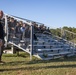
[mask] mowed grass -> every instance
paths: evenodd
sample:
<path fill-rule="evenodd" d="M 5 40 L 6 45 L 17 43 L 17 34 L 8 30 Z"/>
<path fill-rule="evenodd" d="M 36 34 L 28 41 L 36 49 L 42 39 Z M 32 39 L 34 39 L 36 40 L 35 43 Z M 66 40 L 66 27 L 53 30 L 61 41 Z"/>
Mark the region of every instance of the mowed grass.
<path fill-rule="evenodd" d="M 20 52 L 20 55 L 18 56 L 15 54 L 3 54 L 2 59 L 5 63 L 4 64 L 0 64 L 0 75 L 76 75 L 76 56 L 74 56 L 69 58 L 65 58 L 50 60 L 46 61 L 40 60 L 34 57 L 33 58 L 30 62 L 30 58 L 29 54 L 28 54 L 24 52 Z"/>

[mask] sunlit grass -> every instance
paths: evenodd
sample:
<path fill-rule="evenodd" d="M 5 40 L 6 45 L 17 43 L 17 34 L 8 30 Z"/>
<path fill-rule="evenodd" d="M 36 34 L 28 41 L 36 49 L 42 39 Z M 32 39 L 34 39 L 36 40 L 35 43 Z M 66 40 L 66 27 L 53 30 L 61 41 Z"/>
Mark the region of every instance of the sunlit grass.
<path fill-rule="evenodd" d="M 64 58 L 52 60 L 45 61 L 37 59 L 38 58 L 33 57 L 32 61 L 30 61 L 30 57 L 29 54 L 28 54 L 24 52 L 20 52 L 19 56 L 18 56 L 15 54 L 3 54 L 2 60 L 6 63 L 2 64 L 0 64 L 0 75 L 76 75 L 76 56 L 68 58 Z"/>

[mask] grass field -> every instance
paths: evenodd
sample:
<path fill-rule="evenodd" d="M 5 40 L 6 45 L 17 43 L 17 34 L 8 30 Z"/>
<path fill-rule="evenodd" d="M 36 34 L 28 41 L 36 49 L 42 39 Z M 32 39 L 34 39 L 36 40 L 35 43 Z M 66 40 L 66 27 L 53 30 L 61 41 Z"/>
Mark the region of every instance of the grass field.
<path fill-rule="evenodd" d="M 3 54 L 2 59 L 5 63 L 4 64 L 0 64 L 0 75 L 76 75 L 76 56 L 75 56 L 68 58 L 54 59 L 56 60 L 43 61 L 38 59 L 34 57 L 33 58 L 32 62 L 31 60 L 30 62 L 30 58 L 28 54 L 23 52 L 20 52 L 20 55 L 18 56 L 15 54 L 11 55 L 13 54 Z"/>

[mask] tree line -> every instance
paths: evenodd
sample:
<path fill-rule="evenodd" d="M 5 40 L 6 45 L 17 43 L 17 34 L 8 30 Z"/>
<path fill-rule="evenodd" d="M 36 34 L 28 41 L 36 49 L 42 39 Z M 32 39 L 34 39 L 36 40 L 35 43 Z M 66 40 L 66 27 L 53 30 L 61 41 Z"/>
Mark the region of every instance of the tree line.
<path fill-rule="evenodd" d="M 57 36 L 62 37 L 64 36 L 64 39 L 71 40 L 76 39 L 76 28 L 74 27 L 69 27 L 65 26 L 62 28 L 50 29 L 51 33 Z M 62 33 L 62 29 L 63 31 L 65 33 Z M 68 31 L 65 31 L 66 30 Z M 64 34 L 64 35 L 63 36 L 63 34 Z"/>

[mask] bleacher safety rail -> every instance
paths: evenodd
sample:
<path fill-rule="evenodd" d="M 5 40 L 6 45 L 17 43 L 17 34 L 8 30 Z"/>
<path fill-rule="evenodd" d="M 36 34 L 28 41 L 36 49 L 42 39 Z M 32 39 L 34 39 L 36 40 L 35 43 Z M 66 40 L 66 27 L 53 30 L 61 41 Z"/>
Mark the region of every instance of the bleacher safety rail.
<path fill-rule="evenodd" d="M 62 38 L 68 42 L 70 44 L 75 47 L 76 47 L 76 42 L 74 40 L 76 37 L 76 33 L 73 32 L 62 28 L 61 30 L 61 34 Z M 67 39 L 71 37 L 72 37 L 71 39 Z"/>
<path fill-rule="evenodd" d="M 11 46 L 12 48 L 11 49 L 14 49 L 14 46 L 16 47 L 23 50 L 24 51 L 28 52 L 30 54 L 30 60 L 32 60 L 32 55 L 33 55 L 33 40 L 34 40 L 33 34 L 34 35 L 34 28 L 32 24 L 32 22 L 35 22 L 30 20 L 25 19 L 11 15 L 5 14 L 5 34 L 7 35 L 5 36 L 5 46 L 7 47 L 8 46 L 8 44 L 11 44 Z M 30 31 L 31 33 L 30 33 L 30 37 L 29 40 L 31 41 L 28 43 L 31 45 L 30 48 L 29 52 L 27 50 L 25 50 L 25 48 L 20 47 L 19 43 L 20 43 L 20 38 L 19 41 L 16 42 L 14 40 L 16 40 L 16 39 L 18 40 L 15 36 L 13 36 L 13 34 L 10 33 L 9 31 L 9 27 L 8 27 L 8 19 L 7 19 L 9 16 L 10 18 L 14 18 L 15 20 L 17 20 L 17 21 L 21 21 L 29 25 L 30 29 L 32 30 Z M 12 35 L 12 37 L 9 37 L 10 34 Z M 37 24 L 42 24 L 42 23 L 39 23 L 37 22 Z M 18 42 L 18 43 L 17 42 Z M 28 46 L 27 46 L 28 47 Z M 27 48 L 26 48 L 27 49 Z M 14 51 L 13 52 L 14 52 Z"/>

